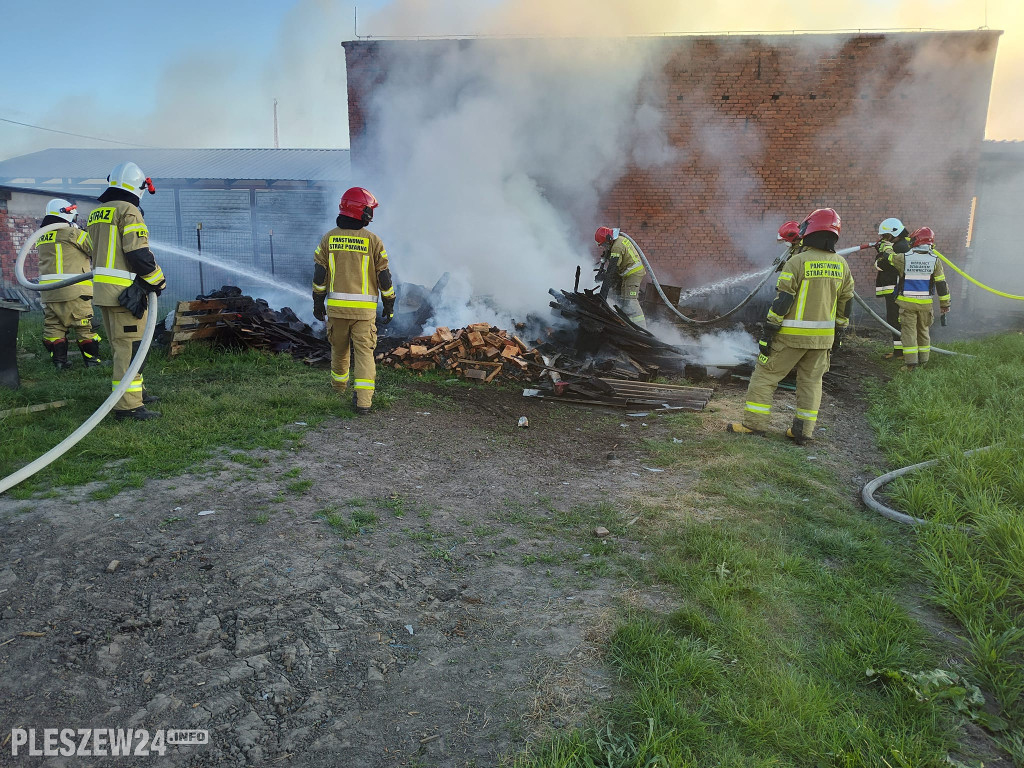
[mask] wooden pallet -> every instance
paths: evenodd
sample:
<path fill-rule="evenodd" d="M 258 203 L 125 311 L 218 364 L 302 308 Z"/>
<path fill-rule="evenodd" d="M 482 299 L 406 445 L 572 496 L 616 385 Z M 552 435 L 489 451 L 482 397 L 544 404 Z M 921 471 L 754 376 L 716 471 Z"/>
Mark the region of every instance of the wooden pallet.
<path fill-rule="evenodd" d="M 211 339 L 224 335 L 229 332 L 229 327 L 225 320 L 237 318 L 239 312 L 253 305 L 253 298 L 246 296 L 221 299 L 212 299 L 178 302 L 175 314 L 175 322 L 170 334 L 170 345 L 169 356 L 173 357 L 182 351 L 186 343 L 194 340 Z"/>

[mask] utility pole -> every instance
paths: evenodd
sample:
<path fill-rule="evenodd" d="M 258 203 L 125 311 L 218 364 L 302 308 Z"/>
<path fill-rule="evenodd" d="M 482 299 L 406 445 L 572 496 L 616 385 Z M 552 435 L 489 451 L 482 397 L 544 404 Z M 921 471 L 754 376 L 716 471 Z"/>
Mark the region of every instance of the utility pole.
<path fill-rule="evenodd" d="M 275 149 L 279 148 L 278 116 L 278 100 L 275 98 L 273 102 L 273 125 L 274 147 Z"/>

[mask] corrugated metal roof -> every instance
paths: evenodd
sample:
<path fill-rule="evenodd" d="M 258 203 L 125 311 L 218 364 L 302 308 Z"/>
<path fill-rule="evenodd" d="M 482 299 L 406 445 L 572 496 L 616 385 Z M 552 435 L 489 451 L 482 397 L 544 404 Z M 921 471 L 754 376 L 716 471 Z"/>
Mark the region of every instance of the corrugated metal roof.
<path fill-rule="evenodd" d="M 152 179 L 237 179 L 323 181 L 345 181 L 350 175 L 349 150 L 334 149 L 83 149 L 53 148 L 13 158 L 0 162 L 0 181 L 60 179 L 88 180 L 105 178 L 112 168 L 120 162 L 131 161 L 137 163 Z"/>

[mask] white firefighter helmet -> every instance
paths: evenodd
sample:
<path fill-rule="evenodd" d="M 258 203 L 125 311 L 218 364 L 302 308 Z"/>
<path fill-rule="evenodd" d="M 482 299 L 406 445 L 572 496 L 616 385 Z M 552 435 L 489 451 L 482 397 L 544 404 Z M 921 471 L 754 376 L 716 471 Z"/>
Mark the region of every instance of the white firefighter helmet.
<path fill-rule="evenodd" d="M 73 223 L 77 215 L 77 206 L 69 201 L 62 199 L 56 198 L 50 200 L 46 206 L 46 216 L 56 216 L 63 219 L 69 223 Z"/>
<path fill-rule="evenodd" d="M 127 162 L 116 165 L 107 178 L 109 186 L 127 191 L 140 199 L 144 190 L 148 190 L 152 194 L 156 192 L 152 182 L 134 162 Z"/>
<path fill-rule="evenodd" d="M 888 234 L 894 238 L 900 234 L 905 228 L 901 220 L 893 216 L 882 221 L 879 226 L 878 231 L 879 236 Z"/>

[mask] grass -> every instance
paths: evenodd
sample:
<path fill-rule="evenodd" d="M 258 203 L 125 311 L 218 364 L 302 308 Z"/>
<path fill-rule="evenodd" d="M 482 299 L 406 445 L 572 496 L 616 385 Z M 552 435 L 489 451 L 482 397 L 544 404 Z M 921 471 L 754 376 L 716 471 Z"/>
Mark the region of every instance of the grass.
<path fill-rule="evenodd" d="M 991 692 L 1009 726 L 1006 733 L 1024 734 L 1024 440 L 1024 336 L 1011 334 L 961 346 L 977 358 L 939 358 L 911 376 L 902 376 L 874 391 L 871 417 L 883 448 L 895 467 L 932 459 L 939 463 L 899 479 L 890 486 L 890 505 L 917 517 L 935 521 L 917 532 L 917 555 L 930 577 L 931 597 L 960 624 L 971 666 L 971 676 Z M 1024 765 L 1024 738 L 1007 736 L 1003 740 L 1020 763 Z M 965 457 L 963 451 L 995 444 L 994 449 Z"/>
<path fill-rule="evenodd" d="M 29 498 L 55 487 L 75 486 L 98 481 L 103 485 L 93 492 L 93 498 L 108 498 L 128 487 L 138 487 L 148 479 L 174 475 L 206 462 L 224 449 L 248 451 L 254 449 L 286 450 L 297 448 L 303 433 L 329 417 L 351 417 L 351 406 L 331 390 L 324 370 L 310 368 L 285 356 L 252 352 L 227 352 L 195 344 L 171 360 L 160 350 L 151 351 L 144 373 L 147 389 L 161 396 L 162 419 L 143 423 L 105 420 L 62 458 L 9 492 L 17 498 Z M 18 350 L 35 356 L 19 360 L 22 388 L 15 391 L 0 389 L 0 410 L 56 400 L 71 400 L 64 408 L 0 419 L 0 478 L 44 453 L 79 426 L 110 392 L 110 368 L 76 368 L 57 374 L 40 344 L 41 313 L 21 317 Z M 382 378 L 377 404 L 384 404 L 402 384 L 390 373 Z M 230 459 L 257 468 L 267 466 L 267 458 L 234 453 Z M 294 493 L 304 493 L 299 480 L 288 487 Z M 109 350 L 104 341 L 101 354 L 109 360 Z"/>
<path fill-rule="evenodd" d="M 661 613 L 627 602 L 607 648 L 607 660 L 615 666 L 630 690 L 570 733 L 556 735 L 515 759 L 516 768 L 554 768 L 612 766 L 742 766 L 746 767 L 809 766 L 917 768 L 948 765 L 946 756 L 957 753 L 961 718 L 937 696 L 920 700 L 906 688 L 867 670 L 927 671 L 942 667 L 946 657 L 903 605 L 917 563 L 885 525 L 853 506 L 842 484 L 825 465 L 807 461 L 807 452 L 783 442 L 738 437 L 702 429 L 700 416 L 673 416 L 670 440 L 649 447 L 659 466 L 693 480 L 670 501 L 638 498 L 635 507 L 593 514 L 567 513 L 555 525 L 581 526 L 601 517 L 616 534 L 642 537 L 643 549 L 657 554 L 643 563 L 642 578 L 673 596 L 673 606 Z M 627 529 L 624 522 L 640 512 L 643 521 Z"/>

